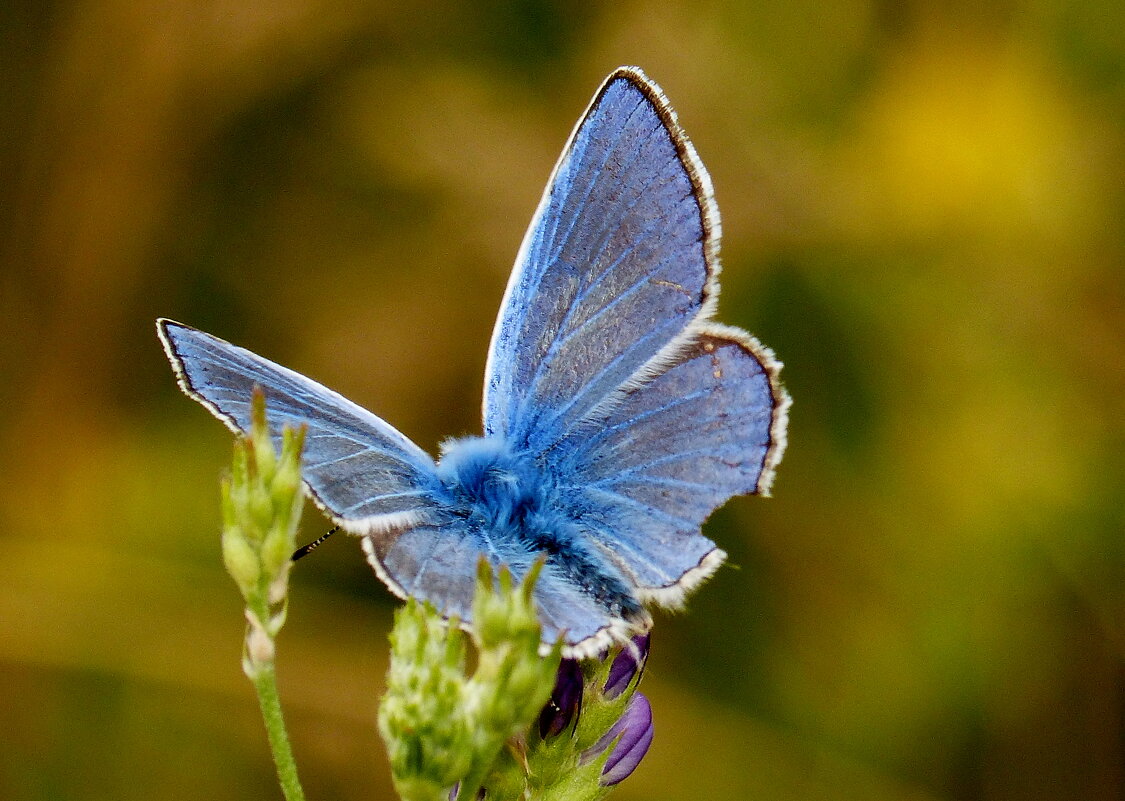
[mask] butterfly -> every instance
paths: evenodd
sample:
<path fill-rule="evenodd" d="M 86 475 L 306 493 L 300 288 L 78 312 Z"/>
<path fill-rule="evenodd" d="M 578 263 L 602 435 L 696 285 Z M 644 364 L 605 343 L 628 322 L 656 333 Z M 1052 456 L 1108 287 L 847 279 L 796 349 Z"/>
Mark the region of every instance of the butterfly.
<path fill-rule="evenodd" d="M 468 626 L 479 558 L 508 566 L 517 578 L 546 558 L 534 591 L 545 645 L 562 637 L 565 655 L 584 658 L 650 629 L 652 606 L 675 608 L 725 560 L 725 553 L 700 532 L 706 517 L 735 494 L 767 494 L 785 447 L 789 396 L 779 381 L 780 361 L 750 333 L 712 321 L 718 296 L 720 222 L 710 178 L 661 89 L 638 68 L 622 66 L 605 79 L 564 147 L 517 255 L 489 347 L 483 399 L 483 435 L 445 441 L 438 461 L 377 416 L 297 372 L 189 326 L 161 318 L 157 331 L 183 391 L 236 432 L 248 431 L 252 389 L 264 390 L 272 437 L 284 426 L 308 426 L 301 473 L 308 496 L 342 529 L 359 536 L 371 566 L 394 595 L 424 599 Z"/>

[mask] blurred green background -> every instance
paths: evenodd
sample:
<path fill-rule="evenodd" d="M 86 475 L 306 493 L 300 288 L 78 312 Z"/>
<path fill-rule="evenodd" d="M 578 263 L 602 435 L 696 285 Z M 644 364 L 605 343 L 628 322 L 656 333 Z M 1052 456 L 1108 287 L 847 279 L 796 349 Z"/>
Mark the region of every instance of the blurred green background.
<path fill-rule="evenodd" d="M 363 3 L 356 0 L 7 1 L 0 8 L 0 799 L 279 798 L 253 694 L 240 672 L 241 604 L 219 561 L 217 475 L 229 459 L 230 435 L 176 389 L 152 328 L 158 314 L 189 322 L 308 374 L 367 406 L 431 451 L 444 436 L 476 432 L 485 348 L 515 251 L 561 145 L 601 78 L 619 64 L 637 63 L 664 87 L 714 179 L 725 230 L 722 321 L 747 327 L 779 353 L 794 400 L 789 449 L 771 499 L 734 499 L 706 529 L 733 557 L 680 617 L 659 617 L 645 688 L 655 704 L 657 738 L 649 756 L 616 799 L 1119 799 L 1125 797 L 1125 180 L 1125 9 L 1113 0 L 676 2 Z M 348 538 L 335 538 L 296 571 L 289 625 L 280 639 L 281 691 L 311 799 L 391 798 L 386 762 L 373 724 L 393 603 Z M 326 524 L 310 509 L 301 536 L 312 540 Z"/>

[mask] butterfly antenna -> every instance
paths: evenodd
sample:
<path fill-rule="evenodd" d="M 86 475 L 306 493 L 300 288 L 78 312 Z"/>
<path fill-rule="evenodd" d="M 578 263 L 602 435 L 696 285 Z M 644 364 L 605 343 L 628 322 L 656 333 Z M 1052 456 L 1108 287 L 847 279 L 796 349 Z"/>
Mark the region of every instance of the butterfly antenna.
<path fill-rule="evenodd" d="M 296 561 L 312 552 L 331 536 L 340 530 L 340 526 L 335 526 L 326 533 L 315 540 L 297 549 L 291 557 L 291 561 Z"/>

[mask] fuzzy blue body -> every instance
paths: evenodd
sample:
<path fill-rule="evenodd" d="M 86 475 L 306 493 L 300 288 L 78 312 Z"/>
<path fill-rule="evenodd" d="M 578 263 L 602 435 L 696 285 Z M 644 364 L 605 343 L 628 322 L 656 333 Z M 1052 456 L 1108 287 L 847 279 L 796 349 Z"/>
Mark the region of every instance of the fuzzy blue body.
<path fill-rule="evenodd" d="M 787 401 L 772 354 L 744 331 L 710 323 L 717 295 L 718 218 L 707 175 L 660 90 L 635 68 L 620 68 L 602 86 L 564 149 L 518 255 L 490 346 L 483 402 L 483 437 L 451 441 L 438 462 L 382 419 L 300 374 L 190 327 L 162 319 L 157 328 L 184 391 L 238 432 L 249 429 L 252 388 L 264 389 L 272 435 L 279 437 L 283 426 L 308 426 L 301 472 L 311 497 L 346 530 L 361 536 L 371 565 L 394 593 L 430 601 L 449 616 L 469 620 L 479 559 L 509 566 L 518 579 L 540 555 L 547 561 L 535 589 L 544 645 L 562 637 L 570 656 L 590 655 L 647 629 L 651 622 L 643 604 L 675 606 L 722 562 L 724 555 L 700 530 L 709 513 L 733 495 L 767 491 L 784 446 Z"/>
<path fill-rule="evenodd" d="M 435 472 L 441 486 L 439 502 L 479 540 L 481 551 L 488 554 L 496 563 L 521 565 L 541 554 L 546 556 L 548 570 L 570 581 L 618 618 L 633 617 L 642 609 L 621 573 L 603 555 L 592 550 L 592 540 L 575 516 L 576 510 L 562 499 L 563 491 L 545 464 L 539 464 L 528 451 L 515 451 L 502 436 L 485 437 L 467 437 L 446 442 Z"/>

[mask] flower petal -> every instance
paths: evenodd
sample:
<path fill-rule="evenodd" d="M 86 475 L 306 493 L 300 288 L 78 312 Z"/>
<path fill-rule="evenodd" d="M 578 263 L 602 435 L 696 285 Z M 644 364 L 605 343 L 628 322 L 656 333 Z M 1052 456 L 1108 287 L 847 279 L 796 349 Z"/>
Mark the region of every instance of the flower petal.
<path fill-rule="evenodd" d="M 648 700 L 643 694 L 638 692 L 631 698 L 621 719 L 612 727 L 603 740 L 609 740 L 621 733 L 621 737 L 604 765 L 601 785 L 609 786 L 620 782 L 633 772 L 646 754 L 654 738 L 654 727 L 651 706 Z"/>
<path fill-rule="evenodd" d="M 603 690 L 606 696 L 611 699 L 620 695 L 643 669 L 647 658 L 651 636 L 647 633 L 633 638 L 631 647 L 626 647 L 617 654 L 611 666 L 607 680 Z"/>
<path fill-rule="evenodd" d="M 558 735 L 567 728 L 578 714 L 584 690 L 584 676 L 577 660 L 563 659 L 558 670 L 555 687 L 549 700 L 540 713 L 538 724 L 540 736 L 544 739 Z"/>

